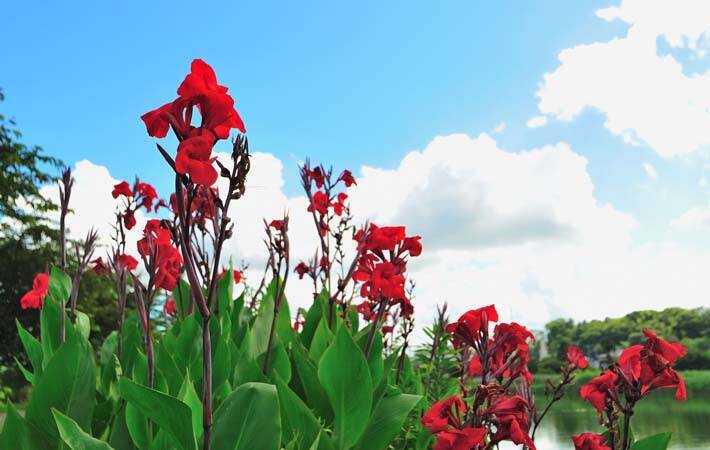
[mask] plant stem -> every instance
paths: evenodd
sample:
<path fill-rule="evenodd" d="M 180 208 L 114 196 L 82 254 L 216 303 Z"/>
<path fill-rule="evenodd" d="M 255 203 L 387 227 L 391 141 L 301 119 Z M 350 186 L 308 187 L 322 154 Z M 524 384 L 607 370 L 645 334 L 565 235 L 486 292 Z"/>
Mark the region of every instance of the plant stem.
<path fill-rule="evenodd" d="M 203 396 L 202 400 L 203 406 L 203 450 L 210 450 L 211 444 L 212 410 L 212 364 L 210 327 L 209 326 L 211 317 L 208 315 L 203 318 Z"/>

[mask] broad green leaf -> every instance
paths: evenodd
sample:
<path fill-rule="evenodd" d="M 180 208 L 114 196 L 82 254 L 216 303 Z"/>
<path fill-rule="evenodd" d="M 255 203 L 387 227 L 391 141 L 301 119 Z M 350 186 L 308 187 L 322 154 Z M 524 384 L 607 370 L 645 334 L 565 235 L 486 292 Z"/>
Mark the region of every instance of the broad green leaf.
<path fill-rule="evenodd" d="M 33 373 L 37 376 L 41 375 L 42 369 L 43 352 L 41 343 L 31 334 L 23 328 L 20 322 L 16 318 L 16 325 L 20 339 L 24 347 L 32 367 Z"/>
<path fill-rule="evenodd" d="M 667 432 L 658 434 L 638 440 L 632 445 L 631 450 L 666 450 L 670 441 L 671 437 L 671 433 Z"/>
<path fill-rule="evenodd" d="M 88 343 L 80 337 L 75 335 L 69 335 L 67 340 L 57 351 L 47 365 L 43 375 L 36 383 L 32 398 L 26 410 L 26 417 L 35 427 L 48 435 L 55 442 L 59 437 L 58 431 L 50 409 L 55 408 L 72 418 L 84 429 L 90 429 L 93 411 L 95 405 L 96 379 L 93 355 L 93 350 Z"/>
<path fill-rule="evenodd" d="M 158 342 L 156 349 L 156 365 L 165 377 L 169 388 L 169 393 L 176 396 L 181 387 L 184 376 L 181 372 L 171 354 L 166 347 L 164 340 Z"/>
<path fill-rule="evenodd" d="M 43 361 L 42 365 L 43 369 L 47 367 L 52 357 L 59 347 L 60 343 L 59 339 L 60 321 L 60 315 L 65 315 L 64 310 L 56 300 L 49 296 L 47 296 L 40 312 L 40 332 L 41 338 L 40 340 L 43 352 Z M 71 330 L 71 326 L 66 326 L 66 316 L 65 318 L 65 330 Z"/>
<path fill-rule="evenodd" d="M 375 332 L 371 349 L 367 359 L 374 387 L 376 386 L 382 378 L 384 368 L 382 355 L 383 347 L 383 340 L 382 335 L 379 330 Z M 374 324 L 370 324 L 361 331 L 356 337 L 358 345 L 363 352 L 363 354 L 369 336 L 369 332 L 373 325 Z"/>
<path fill-rule="evenodd" d="M 267 349 L 274 311 L 274 298 L 267 292 L 260 306 L 259 312 L 250 331 L 248 351 L 249 356 L 255 359 L 264 353 Z M 275 336 L 273 341 L 278 341 L 277 336 Z"/>
<path fill-rule="evenodd" d="M 284 348 L 283 344 L 280 342 L 273 346 L 270 358 L 269 370 L 266 376 L 271 377 L 275 372 L 284 380 L 288 383 L 291 378 L 291 363 L 289 359 L 288 354 Z M 257 361 L 258 365 L 263 370 L 266 354 L 262 354 Z"/>
<path fill-rule="evenodd" d="M 309 351 L 309 355 L 313 361 L 319 361 L 323 353 L 333 340 L 334 336 L 327 324 L 325 320 L 320 321 L 313 337 Z"/>
<path fill-rule="evenodd" d="M 324 317 L 324 313 L 326 310 L 325 306 L 328 298 L 328 293 L 324 289 L 316 298 L 306 314 L 303 329 L 300 336 L 302 342 L 306 348 L 310 348 L 313 337 L 319 324 Z"/>
<path fill-rule="evenodd" d="M 71 293 L 72 285 L 71 277 L 65 273 L 58 267 L 52 267 L 49 278 L 48 293 L 56 301 L 62 305 L 66 305 Z"/>
<path fill-rule="evenodd" d="M 372 383 L 369 369 L 364 356 L 353 340 L 345 326 L 340 326 L 334 341 L 325 352 L 321 358 L 318 369 L 318 377 L 329 398 L 334 414 L 334 437 L 336 448 L 342 450 L 352 447 L 359 439 L 367 425 L 372 404 Z"/>
<path fill-rule="evenodd" d="M 73 419 L 52 408 L 52 412 L 61 438 L 72 450 L 113 450 L 111 446 L 106 443 L 99 440 L 86 433 Z"/>
<path fill-rule="evenodd" d="M 234 287 L 233 269 L 230 267 L 222 276 L 218 281 L 217 292 L 217 302 L 214 304 L 218 306 L 219 315 L 229 316 L 229 309 L 233 299 L 233 285 Z"/>
<path fill-rule="evenodd" d="M 231 357 L 231 353 L 228 342 L 224 339 L 220 337 L 212 341 L 213 349 L 213 388 L 216 390 L 229 378 L 232 367 Z"/>
<path fill-rule="evenodd" d="M 200 398 L 196 392 L 192 383 L 187 376 L 180 389 L 178 398 L 182 401 L 189 407 L 191 411 L 193 431 L 196 437 L 200 436 L 203 432 L 203 406 Z"/>
<path fill-rule="evenodd" d="M 24 367 L 17 357 L 14 357 L 17 366 L 20 370 L 27 382 L 33 385 L 34 385 L 35 381 L 35 377 L 33 373 Z"/>
<path fill-rule="evenodd" d="M 173 443 L 186 450 L 195 450 L 197 447 L 192 425 L 192 413 L 190 407 L 178 399 L 169 395 L 136 383 L 124 377 L 119 382 L 121 394 L 124 399 L 135 406 L 151 420 L 155 423 L 173 439 Z"/>
<path fill-rule="evenodd" d="M 278 375 L 275 375 L 275 382 L 278 393 L 281 415 L 281 420 L 284 440 L 296 442 L 295 448 L 305 448 L 316 439 L 319 435 L 321 427 L 319 421 L 308 407 L 288 386 Z"/>
<path fill-rule="evenodd" d="M 173 354 L 177 367 L 182 371 L 189 370 L 190 378 L 198 382 L 202 377 L 202 328 L 197 318 L 198 313 L 194 312 L 181 323 L 180 333 L 177 339 L 175 352 Z M 183 372 L 183 377 L 186 373 L 187 372 Z"/>
<path fill-rule="evenodd" d="M 122 332 L 122 354 L 120 360 L 122 369 L 126 373 L 132 373 L 133 365 L 142 344 L 142 335 L 137 315 L 133 312 L 125 320 Z"/>
<path fill-rule="evenodd" d="M 292 355 L 297 374 L 308 405 L 312 407 L 319 416 L 327 421 L 332 420 L 333 414 L 327 395 L 318 377 L 317 368 L 315 364 L 308 355 L 305 348 L 299 344 L 294 345 Z"/>
<path fill-rule="evenodd" d="M 109 438 L 109 444 L 117 450 L 134 450 L 135 448 L 132 441 L 127 427 L 125 413 L 125 404 L 117 413 L 113 421 Z"/>
<path fill-rule="evenodd" d="M 421 400 L 421 396 L 405 394 L 399 394 L 392 396 L 383 398 L 376 406 L 371 416 L 366 429 L 356 448 L 360 450 L 372 450 L 385 449 L 390 442 L 395 438 L 402 428 L 409 414 L 416 404 Z"/>
<path fill-rule="evenodd" d="M 184 320 L 187 314 L 189 308 L 190 296 L 190 288 L 188 283 L 184 279 L 180 278 L 178 283 L 172 293 L 173 299 L 175 300 L 178 317 L 180 321 Z"/>
<path fill-rule="evenodd" d="M 279 402 L 275 386 L 262 383 L 247 383 L 240 386 L 230 395 L 224 401 L 215 412 L 212 437 L 212 450 L 279 450 L 281 440 L 281 423 L 279 411 Z"/>
<path fill-rule="evenodd" d="M 80 311 L 76 311 L 76 320 L 75 327 L 83 338 L 88 340 L 90 335 L 91 328 L 91 324 L 90 319 L 88 315 Z"/>
<path fill-rule="evenodd" d="M 140 411 L 139 407 L 132 403 L 127 403 L 125 409 L 125 417 L 127 430 L 132 441 L 139 449 L 147 449 L 150 447 L 152 440 L 152 432 L 147 417 Z"/>
<path fill-rule="evenodd" d="M 19 413 L 12 403 L 8 403 L 3 429 L 0 435 L 0 449 L 7 449 L 36 450 L 43 450 L 51 447 L 41 434 L 33 430 L 33 426 L 24 418 Z"/>

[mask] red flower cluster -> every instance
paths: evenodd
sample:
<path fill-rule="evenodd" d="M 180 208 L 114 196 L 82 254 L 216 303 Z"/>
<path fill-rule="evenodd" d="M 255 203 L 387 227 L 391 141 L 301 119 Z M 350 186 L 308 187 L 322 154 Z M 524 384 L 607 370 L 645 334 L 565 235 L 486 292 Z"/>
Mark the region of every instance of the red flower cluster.
<path fill-rule="evenodd" d="M 149 213 L 155 209 L 157 211 L 159 207 L 166 206 L 165 200 L 160 199 L 154 187 L 149 184 L 136 179 L 132 189 L 125 180 L 115 185 L 112 191 L 112 197 L 115 199 L 119 197 L 124 197 L 126 201 L 124 212 L 121 215 L 125 227 L 129 230 L 133 228 L 136 224 L 135 211 L 143 207 Z"/>
<path fill-rule="evenodd" d="M 176 171 L 181 174 L 189 174 L 194 183 L 209 186 L 216 182 L 218 175 L 213 165 L 212 149 L 217 140 L 228 138 L 231 130 L 236 128 L 244 134 L 245 130 L 244 123 L 234 107 L 234 99 L 227 93 L 228 88 L 218 84 L 214 70 L 201 59 L 195 59 L 191 65 L 191 70 L 177 90 L 178 98 L 173 101 L 145 114 L 141 118 L 145 124 L 149 135 L 158 138 L 164 138 L 171 127 L 180 141 L 175 162 Z M 194 127 L 191 122 L 195 106 L 201 115 L 201 123 L 199 127 Z"/>
<path fill-rule="evenodd" d="M 104 261 L 102 257 L 98 257 L 90 262 L 95 265 L 90 270 L 98 276 L 100 276 L 105 273 L 111 273 L 110 267 L 108 263 Z"/>
<path fill-rule="evenodd" d="M 584 433 L 579 435 L 573 435 L 572 440 L 575 446 L 575 450 L 613 450 L 608 446 L 606 444 L 606 440 L 603 435 L 598 434 L 588 433 Z"/>
<path fill-rule="evenodd" d="M 334 192 L 337 185 L 342 181 L 347 188 L 357 183 L 350 170 L 344 170 L 334 183 L 331 181 L 332 177 L 332 171 L 327 171 L 321 166 L 317 166 L 312 169 L 308 163 L 301 168 L 301 172 L 302 182 L 309 200 L 309 204 L 307 211 L 313 213 L 317 223 L 321 236 L 325 236 L 329 229 L 328 221 L 333 217 L 329 215 L 329 210 L 332 210 L 335 216 L 341 216 L 349 211 L 346 202 L 348 197 L 346 193 L 342 192 L 338 193 Z M 312 192 L 311 187 L 315 183 L 316 191 Z"/>
<path fill-rule="evenodd" d="M 144 230 L 142 239 L 138 241 L 137 245 L 139 253 L 144 259 L 148 261 L 146 265 L 149 271 L 153 272 L 155 287 L 162 288 L 171 291 L 175 288 L 181 272 L 182 264 L 182 258 L 179 251 L 173 244 L 170 230 L 162 224 L 160 220 L 153 219 L 148 221 Z"/>
<path fill-rule="evenodd" d="M 22 309 L 41 309 L 48 292 L 49 284 L 49 275 L 45 273 L 40 273 L 35 276 L 33 282 L 32 289 L 23 296 L 20 301 L 20 305 Z"/>
<path fill-rule="evenodd" d="M 487 445 L 491 446 L 503 441 L 510 441 L 534 450 L 536 445 L 530 435 L 531 418 L 536 416 L 527 388 L 532 382 L 532 375 L 528 369 L 529 355 L 529 342 L 534 341 L 534 335 L 523 326 L 514 322 L 497 324 L 491 333 L 491 324 L 500 320 L 495 305 L 489 305 L 463 313 L 458 320 L 447 325 L 445 329 L 453 338 L 453 345 L 462 355 L 462 367 L 467 367 L 468 380 L 462 372 L 461 384 L 462 396 L 473 398 L 472 404 L 468 406 L 456 396 L 447 403 L 435 404 L 424 416 L 423 423 L 434 433 L 441 431 L 444 425 L 454 427 L 457 435 L 464 432 L 470 435 L 481 433 L 481 440 L 487 436 Z M 449 435 L 437 434 L 437 444 L 447 448 Z M 464 424 L 448 418 L 453 417 L 452 410 L 467 418 Z M 475 391 L 466 392 L 465 382 L 475 387 Z M 512 389 L 516 381 L 520 384 L 517 395 Z M 441 420 L 447 418 L 447 423 Z"/>
<path fill-rule="evenodd" d="M 645 345 L 634 345 L 624 350 L 621 354 L 617 363 L 581 388 L 581 397 L 589 402 L 601 413 L 607 406 L 607 402 L 618 402 L 618 398 L 630 398 L 636 400 L 640 399 L 652 390 L 660 388 L 676 388 L 675 396 L 677 400 L 682 401 L 686 399 L 686 389 L 685 382 L 680 375 L 672 366 L 677 360 L 685 355 L 686 351 L 682 344 L 669 342 L 660 338 L 652 330 L 642 330 L 647 339 Z"/>
<path fill-rule="evenodd" d="M 484 439 L 487 433 L 487 429 L 483 427 L 464 427 L 463 422 L 468 408 L 462 399 L 457 396 L 453 396 L 445 400 L 434 403 L 430 409 L 426 412 L 422 418 L 422 424 L 432 433 L 436 435 L 437 439 L 434 450 L 468 450 L 476 446 L 484 444 Z"/>
<path fill-rule="evenodd" d="M 358 230 L 355 234 L 353 239 L 357 242 L 357 249 L 360 254 L 357 267 L 353 275 L 354 280 L 361 283 L 360 295 L 368 300 L 358 305 L 358 310 L 367 321 L 375 317 L 375 309 L 377 304 L 386 300 L 388 308 L 399 303 L 401 310 L 401 316 L 410 317 L 414 309 L 406 295 L 404 286 L 408 257 L 415 257 L 421 255 L 422 247 L 420 241 L 420 236 L 407 237 L 405 227 L 400 226 L 386 227 L 379 227 L 372 223 L 367 230 Z"/>
<path fill-rule="evenodd" d="M 133 256 L 126 254 L 119 254 L 118 257 L 118 263 L 121 268 L 131 272 L 137 268 L 138 262 Z"/>
<path fill-rule="evenodd" d="M 569 345 L 566 355 L 566 358 L 570 366 L 580 369 L 585 369 L 588 367 L 588 363 L 581 349 L 573 345 Z"/>

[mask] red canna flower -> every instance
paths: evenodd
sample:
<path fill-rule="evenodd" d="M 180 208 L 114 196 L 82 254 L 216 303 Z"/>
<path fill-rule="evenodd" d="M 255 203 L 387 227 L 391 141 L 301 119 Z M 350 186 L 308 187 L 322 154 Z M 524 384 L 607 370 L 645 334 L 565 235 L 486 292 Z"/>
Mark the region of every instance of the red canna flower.
<path fill-rule="evenodd" d="M 461 316 L 458 321 L 447 324 L 446 331 L 454 335 L 453 343 L 457 349 L 463 343 L 473 346 L 480 338 L 480 333 L 487 333 L 490 322 L 498 322 L 498 314 L 494 305 L 490 305 L 477 309 L 468 311 Z"/>
<path fill-rule="evenodd" d="M 357 305 L 356 309 L 358 313 L 363 315 L 364 320 L 371 321 L 375 319 L 377 315 L 374 311 L 372 303 L 367 300 Z"/>
<path fill-rule="evenodd" d="M 131 271 L 137 268 L 138 262 L 133 256 L 126 254 L 122 254 L 118 256 L 118 263 L 120 267 L 126 270 Z"/>
<path fill-rule="evenodd" d="M 126 197 L 131 197 L 133 194 L 128 183 L 125 180 L 113 186 L 115 187 L 112 191 L 112 197 L 115 199 L 122 195 Z"/>
<path fill-rule="evenodd" d="M 634 345 L 624 350 L 619 357 L 618 364 L 623 375 L 631 382 L 639 379 L 641 371 L 641 353 L 644 347 L 640 345 Z"/>
<path fill-rule="evenodd" d="M 344 210 L 348 210 L 344 203 L 347 198 L 348 198 L 347 194 L 343 193 L 339 193 L 337 196 L 337 200 L 335 202 L 331 203 L 331 207 L 333 208 L 334 212 L 337 216 L 341 216 Z"/>
<path fill-rule="evenodd" d="M 360 264 L 353 275 L 353 279 L 364 283 L 361 287 L 361 296 L 373 299 L 378 299 L 382 297 L 397 299 L 401 298 L 405 296 L 404 283 L 405 279 L 400 272 L 398 267 L 389 262 L 383 262 L 377 263 L 373 268 L 370 264 L 373 262 L 367 258 L 361 258 L 361 262 L 364 259 L 367 265 Z"/>
<path fill-rule="evenodd" d="M 295 267 L 294 272 L 298 273 L 299 279 L 303 279 L 304 276 L 310 272 L 310 268 L 302 261 L 298 263 L 299 264 Z"/>
<path fill-rule="evenodd" d="M 605 437 L 599 434 L 588 433 L 584 433 L 579 435 L 573 435 L 572 438 L 575 448 L 575 450 L 612 450 L 606 443 Z"/>
<path fill-rule="evenodd" d="M 573 345 L 569 345 L 567 350 L 566 357 L 570 365 L 576 368 L 581 369 L 585 369 L 588 367 L 588 363 L 581 349 Z"/>
<path fill-rule="evenodd" d="M 344 182 L 346 187 L 350 187 L 354 184 L 356 185 L 357 183 L 350 170 L 344 170 L 339 177 L 337 181 L 342 181 Z"/>
<path fill-rule="evenodd" d="M 324 193 L 320 191 L 316 191 L 313 196 L 310 204 L 307 209 L 308 212 L 316 211 L 322 215 L 326 215 L 329 204 L 328 196 Z"/>
<path fill-rule="evenodd" d="M 163 308 L 164 313 L 167 315 L 173 316 L 177 314 L 176 302 L 175 301 L 173 297 L 171 295 L 165 302 Z"/>
<path fill-rule="evenodd" d="M 90 262 L 95 265 L 93 267 L 91 270 L 93 272 L 97 275 L 99 276 L 105 273 L 110 273 L 110 269 L 109 265 L 105 262 L 103 261 L 102 257 L 99 257 L 94 260 Z"/>
<path fill-rule="evenodd" d="M 616 395 L 616 389 L 615 385 L 619 377 L 612 370 L 606 370 L 599 376 L 593 379 L 581 388 L 580 393 L 581 398 L 590 402 L 600 414 L 603 411 L 606 405 L 606 399 L 613 395 Z"/>
<path fill-rule="evenodd" d="M 314 181 L 318 189 L 322 188 L 324 184 L 325 178 L 324 174 L 319 165 L 312 170 L 306 168 L 306 174 L 310 180 Z"/>
<path fill-rule="evenodd" d="M 381 328 L 381 329 L 383 336 L 393 332 L 394 327 L 390 325 L 386 325 Z"/>
<path fill-rule="evenodd" d="M 469 375 L 473 377 L 477 376 L 482 375 L 483 371 L 482 366 L 480 359 L 478 355 L 474 355 L 471 359 L 468 369 L 469 373 Z"/>
<path fill-rule="evenodd" d="M 416 257 L 420 255 L 422 251 L 421 236 L 411 236 L 413 237 L 408 237 L 404 239 L 401 249 L 409 252 L 410 256 Z"/>
<path fill-rule="evenodd" d="M 38 273 L 35 277 L 33 281 L 32 289 L 23 296 L 20 301 L 20 305 L 22 309 L 41 309 L 48 292 L 49 282 L 49 275 L 45 273 Z"/>
<path fill-rule="evenodd" d="M 273 219 L 269 224 L 269 226 L 273 228 L 277 231 L 281 231 L 283 227 L 283 220 Z"/>
<path fill-rule="evenodd" d="M 233 274 L 234 282 L 235 284 L 239 284 L 244 278 L 244 275 L 242 271 L 240 270 L 233 270 Z"/>
<path fill-rule="evenodd" d="M 522 444 L 527 446 L 531 450 L 535 450 L 534 443 L 528 434 L 529 424 L 528 419 L 530 411 L 530 407 L 527 401 L 518 395 L 511 397 L 500 397 L 494 401 L 488 409 L 487 413 L 493 417 L 497 424 L 497 430 L 491 442 L 499 442 L 503 440 L 509 440 L 518 445 Z"/>
<path fill-rule="evenodd" d="M 189 174 L 194 183 L 206 186 L 212 186 L 218 178 L 218 174 L 212 164 L 216 158 L 210 157 L 214 143 L 214 139 L 209 133 L 188 138 L 178 144 L 178 150 L 175 162 L 176 171 L 181 174 Z"/>
<path fill-rule="evenodd" d="M 135 214 L 133 210 L 129 209 L 127 210 L 126 210 L 122 217 L 123 217 L 124 227 L 125 225 L 126 229 L 131 230 L 136 224 Z"/>
<path fill-rule="evenodd" d="M 471 448 L 484 445 L 484 441 L 483 440 L 487 432 L 486 428 L 480 427 L 478 428 L 465 428 L 462 430 L 456 429 L 452 429 L 440 432 L 437 436 L 437 440 L 433 450 L 470 450 Z"/>
<path fill-rule="evenodd" d="M 405 227 L 401 226 L 380 227 L 371 223 L 367 233 L 363 238 L 363 231 L 359 230 L 355 233 L 354 238 L 358 243 L 357 250 L 379 251 L 394 250 L 397 244 L 405 239 Z"/>
<path fill-rule="evenodd" d="M 442 401 L 434 403 L 430 408 L 423 416 L 421 422 L 432 433 L 437 433 L 446 430 L 449 425 L 456 427 L 460 426 L 462 413 L 467 409 L 465 403 L 457 396 L 452 396 Z"/>
<path fill-rule="evenodd" d="M 670 365 L 680 358 L 687 354 L 685 347 L 679 343 L 672 343 L 663 339 L 658 337 L 655 332 L 646 329 L 642 331 L 647 338 L 647 341 L 644 347 L 647 353 L 661 356 Z"/>
<path fill-rule="evenodd" d="M 143 182 L 137 182 L 135 186 L 135 192 L 136 196 L 140 201 L 137 208 L 144 207 L 147 212 L 151 212 L 153 207 L 153 203 L 158 197 L 157 192 L 154 187 L 147 183 Z"/>

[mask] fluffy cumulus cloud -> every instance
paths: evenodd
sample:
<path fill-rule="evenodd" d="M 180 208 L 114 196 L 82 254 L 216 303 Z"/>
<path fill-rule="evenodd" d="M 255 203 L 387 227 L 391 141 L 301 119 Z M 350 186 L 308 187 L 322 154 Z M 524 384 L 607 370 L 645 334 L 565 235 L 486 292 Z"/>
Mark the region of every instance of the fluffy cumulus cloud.
<path fill-rule="evenodd" d="M 672 49 L 687 50 L 696 61 L 706 58 L 710 42 L 710 3 L 704 0 L 623 0 L 620 5 L 596 11 L 597 16 L 606 21 L 621 21 L 629 25 L 627 32 L 609 41 L 578 45 L 564 50 L 559 55 L 560 65 L 552 72 L 546 74 L 537 93 L 540 112 L 564 121 L 573 120 L 589 107 L 600 112 L 606 117 L 605 127 L 629 143 L 647 145 L 663 157 L 692 153 L 710 144 L 710 70 L 688 74 L 681 61 L 669 53 L 659 52 L 659 42 L 665 43 Z"/>
<path fill-rule="evenodd" d="M 706 231 L 710 230 L 710 208 L 702 207 L 694 207 L 685 212 L 671 222 L 671 226 L 676 229 L 686 231 Z"/>
<path fill-rule="evenodd" d="M 356 172 L 359 184 L 349 189 L 354 214 L 359 222 L 369 219 L 381 225 L 406 224 L 409 234 L 419 234 L 423 237 L 424 253 L 410 262 L 410 275 L 417 281 L 416 318 L 420 326 L 431 323 L 437 303 L 448 301 L 452 316 L 479 305 L 495 303 L 504 317 L 539 327 L 554 317 L 586 319 L 618 315 L 637 309 L 703 305 L 710 286 L 705 267 L 710 266 L 710 255 L 664 242 L 635 244 L 631 235 L 639 226 L 633 217 L 595 198 L 594 185 L 587 170 L 587 161 L 564 143 L 523 151 L 504 150 L 486 133 L 474 138 L 462 134 L 434 138 L 424 149 L 407 154 L 396 168 L 388 169 L 365 166 Z M 283 164 L 271 154 L 255 153 L 246 193 L 234 206 L 235 237 L 227 244 L 225 258 L 239 264 L 243 258 L 252 265 L 247 273 L 250 284 L 259 284 L 265 256 L 262 218 L 271 219 L 289 211 L 294 260 L 310 257 L 318 243 L 304 197 L 284 195 Z M 106 169 L 83 161 L 76 167 L 77 191 L 74 204 L 77 214 L 69 224 L 79 234 L 92 225 L 111 222 L 114 207 L 106 202 L 113 180 Z M 311 304 L 311 283 L 293 276 L 287 292 L 292 308 Z M 101 230 L 105 236 L 111 227 Z"/>

